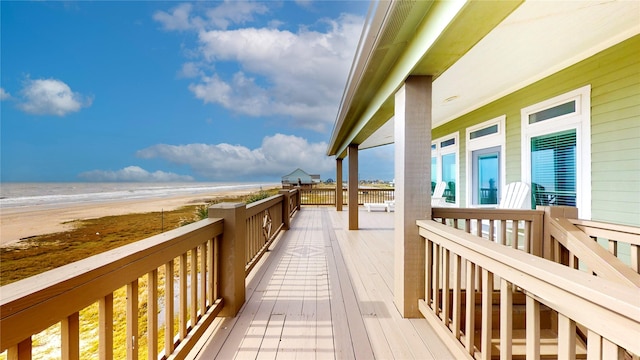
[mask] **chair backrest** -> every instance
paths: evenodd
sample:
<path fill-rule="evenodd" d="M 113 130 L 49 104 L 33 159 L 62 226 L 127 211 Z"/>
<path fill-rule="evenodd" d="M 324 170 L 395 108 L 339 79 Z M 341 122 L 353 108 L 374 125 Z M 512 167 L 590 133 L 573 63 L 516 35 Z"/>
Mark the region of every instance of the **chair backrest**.
<path fill-rule="evenodd" d="M 503 209 L 531 209 L 530 188 L 528 184 L 521 182 L 514 182 L 506 185 L 498 208 Z"/>
<path fill-rule="evenodd" d="M 439 198 L 443 197 L 444 192 L 446 188 L 446 183 L 443 181 L 439 182 L 438 182 L 435 187 L 432 196 L 432 198 Z"/>

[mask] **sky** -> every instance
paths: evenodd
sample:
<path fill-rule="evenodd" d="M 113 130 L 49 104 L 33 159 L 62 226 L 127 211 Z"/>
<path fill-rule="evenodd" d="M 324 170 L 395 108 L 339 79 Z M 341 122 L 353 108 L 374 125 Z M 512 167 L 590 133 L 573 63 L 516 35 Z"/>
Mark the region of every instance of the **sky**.
<path fill-rule="evenodd" d="M 344 87 L 370 3 L 366 1 L 272 1 L 254 2 L 100 1 L 94 2 L 2 1 L 0 7 L 0 178 L 1 182 L 99 181 L 275 181 L 298 168 L 325 179 L 335 178 L 335 158 L 325 156 Z M 360 180 L 393 179 L 393 146 L 360 151 L 359 158 Z"/>

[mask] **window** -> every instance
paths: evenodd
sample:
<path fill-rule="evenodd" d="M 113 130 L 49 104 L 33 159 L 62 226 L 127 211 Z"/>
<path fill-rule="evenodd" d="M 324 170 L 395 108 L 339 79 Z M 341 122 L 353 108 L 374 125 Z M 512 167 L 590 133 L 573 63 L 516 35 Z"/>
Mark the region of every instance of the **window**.
<path fill-rule="evenodd" d="M 458 159 L 458 133 L 437 139 L 432 142 L 432 156 L 431 163 L 432 169 L 431 173 L 432 187 L 432 192 L 438 182 L 443 181 L 447 184 L 444 193 L 445 201 L 449 203 L 457 203 L 457 195 L 458 173 L 457 169 Z"/>
<path fill-rule="evenodd" d="M 591 158 L 590 135 L 590 85 L 581 88 L 521 110 L 522 120 L 522 167 L 523 181 L 531 184 L 531 201 L 533 208 L 537 205 L 550 206 L 574 206 L 578 208 L 580 218 L 589 219 L 591 215 Z"/>
<path fill-rule="evenodd" d="M 482 123 L 467 129 L 467 172 L 470 177 L 467 183 L 467 204 L 474 205 L 498 205 L 501 195 L 501 190 L 505 183 L 504 176 L 504 156 L 503 152 L 504 144 L 504 129 L 506 117 L 504 115 Z"/>

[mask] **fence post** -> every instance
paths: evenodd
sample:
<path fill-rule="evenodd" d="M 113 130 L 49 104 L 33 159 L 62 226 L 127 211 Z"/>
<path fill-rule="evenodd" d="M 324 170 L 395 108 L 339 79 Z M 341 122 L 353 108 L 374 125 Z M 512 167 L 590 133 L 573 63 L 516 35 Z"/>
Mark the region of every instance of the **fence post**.
<path fill-rule="evenodd" d="M 290 206 L 290 193 L 288 189 L 282 189 L 284 190 L 279 190 L 279 194 L 283 195 L 282 213 L 283 227 L 284 230 L 289 230 L 290 228 L 290 215 L 291 211 Z"/>
<path fill-rule="evenodd" d="M 219 316 L 231 317 L 236 316 L 245 301 L 245 284 L 246 228 L 246 205 L 243 203 L 219 203 L 210 207 L 208 211 L 209 218 L 222 218 L 224 221 L 224 229 L 220 246 L 220 253 L 218 258 L 220 263 L 219 268 L 220 274 L 219 278 L 221 295 L 225 303 Z"/>

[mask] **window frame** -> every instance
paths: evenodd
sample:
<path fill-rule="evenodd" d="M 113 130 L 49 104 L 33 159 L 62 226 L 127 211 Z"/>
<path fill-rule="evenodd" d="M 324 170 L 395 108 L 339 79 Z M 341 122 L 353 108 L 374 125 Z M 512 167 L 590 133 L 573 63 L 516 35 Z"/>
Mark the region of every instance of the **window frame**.
<path fill-rule="evenodd" d="M 455 154 L 456 169 L 455 178 L 456 189 L 455 190 L 455 202 L 451 204 L 459 205 L 460 197 L 460 173 L 459 150 L 460 144 L 458 131 L 445 136 L 432 140 L 432 151 L 431 158 L 436 157 L 436 182 L 442 181 L 442 156 L 444 155 Z M 455 144 L 442 148 L 441 145 L 442 142 L 451 140 L 454 139 Z M 433 145 L 435 145 L 435 149 L 433 149 Z"/>
<path fill-rule="evenodd" d="M 502 190 L 506 184 L 506 138 L 505 133 L 506 115 L 502 115 L 467 128 L 465 137 L 466 141 L 466 167 L 467 171 L 466 198 L 466 202 L 467 206 L 480 207 L 494 207 L 497 205 L 487 205 L 473 204 L 473 152 L 479 150 L 487 149 L 495 147 L 500 147 L 499 172 L 499 189 Z M 499 127 L 496 133 L 483 136 L 472 140 L 470 135 L 474 132 L 495 125 Z M 498 193 L 498 204 L 503 193 Z"/>
<path fill-rule="evenodd" d="M 531 139 L 540 136 L 549 135 L 563 131 L 576 130 L 576 206 L 578 207 L 579 217 L 583 219 L 591 219 L 591 88 L 590 84 L 582 87 L 521 109 L 521 124 L 522 128 L 521 139 L 521 167 L 522 181 L 531 184 Z M 575 112 L 529 124 L 529 115 L 566 103 L 572 101 L 576 101 Z"/>

